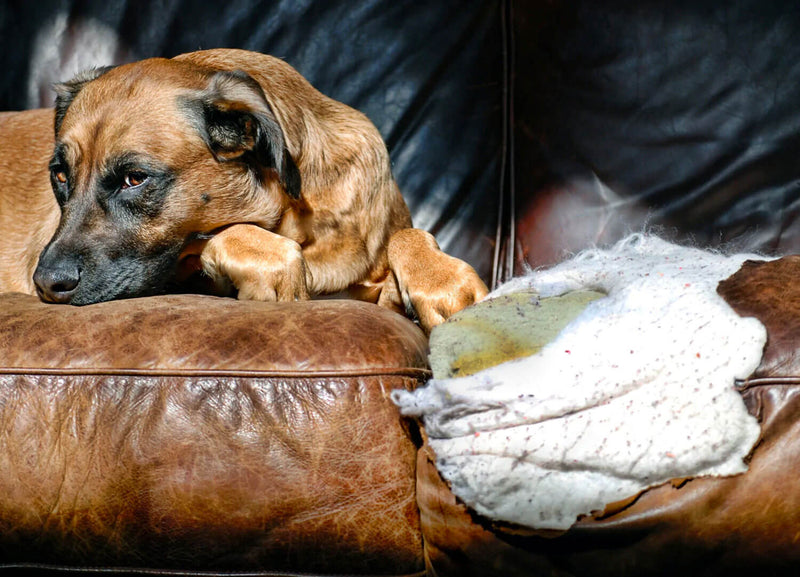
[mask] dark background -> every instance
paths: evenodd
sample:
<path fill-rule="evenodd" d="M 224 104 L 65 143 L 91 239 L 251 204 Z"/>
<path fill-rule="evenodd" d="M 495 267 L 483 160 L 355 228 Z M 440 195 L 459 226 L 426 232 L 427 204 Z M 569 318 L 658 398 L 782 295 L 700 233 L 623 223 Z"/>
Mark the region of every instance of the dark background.
<path fill-rule="evenodd" d="M 516 179 L 519 255 L 534 265 L 546 264 L 595 242 L 605 245 L 632 231 L 652 230 L 665 237 L 702 246 L 776 254 L 800 252 L 800 3 L 781 0 L 575 0 L 569 1 L 515 0 L 515 91 Z"/>

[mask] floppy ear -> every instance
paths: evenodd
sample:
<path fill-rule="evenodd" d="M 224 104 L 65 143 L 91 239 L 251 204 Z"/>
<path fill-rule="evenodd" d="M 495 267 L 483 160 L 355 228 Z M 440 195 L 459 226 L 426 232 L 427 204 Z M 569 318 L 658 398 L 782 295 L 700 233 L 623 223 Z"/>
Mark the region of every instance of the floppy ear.
<path fill-rule="evenodd" d="M 58 134 L 69 106 L 80 91 L 85 85 L 101 76 L 113 68 L 113 66 L 106 66 L 82 71 L 70 80 L 66 82 L 53 84 L 53 88 L 56 93 L 55 108 L 55 132 Z"/>
<path fill-rule="evenodd" d="M 235 160 L 254 162 L 263 167 L 274 168 L 285 191 L 291 198 L 299 199 L 301 184 L 299 171 L 287 149 L 284 134 L 260 86 L 252 77 L 241 71 L 228 72 L 224 71 L 214 75 L 201 99 L 203 120 L 201 129 L 208 145 L 217 160 L 221 162 Z"/>

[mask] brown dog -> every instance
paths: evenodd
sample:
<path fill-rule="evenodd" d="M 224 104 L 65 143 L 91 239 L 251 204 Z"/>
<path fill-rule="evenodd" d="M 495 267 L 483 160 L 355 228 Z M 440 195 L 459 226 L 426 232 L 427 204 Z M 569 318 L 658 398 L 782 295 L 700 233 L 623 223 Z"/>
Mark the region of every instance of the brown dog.
<path fill-rule="evenodd" d="M 40 256 L 33 278 L 40 297 L 49 302 L 80 304 L 166 292 L 192 268 L 201 267 L 223 291 L 232 284 L 240 299 L 293 300 L 346 290 L 356 297 L 398 309 L 413 309 L 427 331 L 453 313 L 486 295 L 486 287 L 470 266 L 441 252 L 430 234 L 411 228 L 409 212 L 392 177 L 387 151 L 375 127 L 364 115 L 319 93 L 286 63 L 268 56 L 240 50 L 213 50 L 182 55 L 171 60 L 154 59 L 88 73 L 57 87 L 55 149 L 50 165 L 50 179 L 61 214 L 56 232 Z M 23 200 L 12 206 L 13 212 L 32 210 L 45 215 L 45 230 L 52 218 L 53 207 Z"/>

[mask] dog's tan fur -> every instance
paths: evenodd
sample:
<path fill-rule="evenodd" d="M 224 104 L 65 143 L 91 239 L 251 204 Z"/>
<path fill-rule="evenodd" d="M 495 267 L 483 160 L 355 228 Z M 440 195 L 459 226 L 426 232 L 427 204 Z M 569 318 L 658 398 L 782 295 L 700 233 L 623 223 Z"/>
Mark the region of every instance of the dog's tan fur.
<path fill-rule="evenodd" d="M 156 217 L 139 223 L 127 242 L 132 246 L 153 247 L 156 243 L 181 244 L 180 265 L 186 270 L 198 265 L 221 285 L 230 280 L 241 298 L 264 300 L 291 300 L 346 290 L 353 296 L 396 309 L 412 307 L 426 330 L 485 295 L 486 287 L 470 266 L 441 252 L 430 234 L 411 228 L 410 214 L 394 181 L 386 148 L 377 130 L 364 115 L 319 93 L 289 65 L 272 57 L 239 50 L 212 50 L 182 55 L 171 60 L 151 59 L 112 69 L 96 78 L 61 89 L 71 90 L 56 137 L 70 171 L 70 196 L 52 245 L 81 234 L 83 242 L 103 246 L 119 234 L 96 205 L 97 181 L 108 161 L 132 153 L 170 168 L 175 180 Z M 0 159 L 0 178 L 15 180 L 0 194 L 0 225 L 13 239 L 0 249 L 0 290 L 34 290 L 30 279 L 36 255 L 54 228 L 59 209 L 51 199 L 40 198 L 48 174 L 44 165 L 29 166 L 30 151 L 4 152 L 5 164 Z M 285 147 L 300 174 L 300 198 L 293 198 L 279 166 L 259 171 L 247 170 L 240 161 L 253 151 L 249 140 L 211 150 L 186 112 L 186 101 L 211 100 L 220 111 L 251 111 L 276 119 Z M 0 138 L 4 131 L 29 130 L 24 141 L 28 147 L 34 132 L 35 158 L 53 141 L 40 136 L 42 121 L 52 121 L 52 113 L 40 111 L 0 119 Z M 258 84 L 264 95 L 254 94 L 249 83 L 224 72 L 243 71 Z M 202 239 L 186 242 L 200 232 Z M 31 229 L 31 220 L 42 221 Z"/>
<path fill-rule="evenodd" d="M 48 160 L 53 150 L 53 111 L 44 109 L 21 112 L 5 112 L 0 114 L 0 204 L 0 292 L 19 292 L 36 294 L 32 278 L 41 251 L 53 234 L 59 221 L 60 212 L 49 183 Z"/>

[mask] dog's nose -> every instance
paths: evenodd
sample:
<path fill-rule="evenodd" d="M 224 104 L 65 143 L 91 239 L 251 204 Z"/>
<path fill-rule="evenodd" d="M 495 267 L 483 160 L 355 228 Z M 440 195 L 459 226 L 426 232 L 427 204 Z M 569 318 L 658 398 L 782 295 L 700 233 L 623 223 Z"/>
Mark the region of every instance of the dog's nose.
<path fill-rule="evenodd" d="M 66 304 L 70 302 L 80 282 L 80 270 L 78 266 L 69 262 L 65 262 L 50 266 L 44 266 L 40 263 L 35 272 L 33 278 L 39 296 L 43 301 L 61 304 Z"/>

